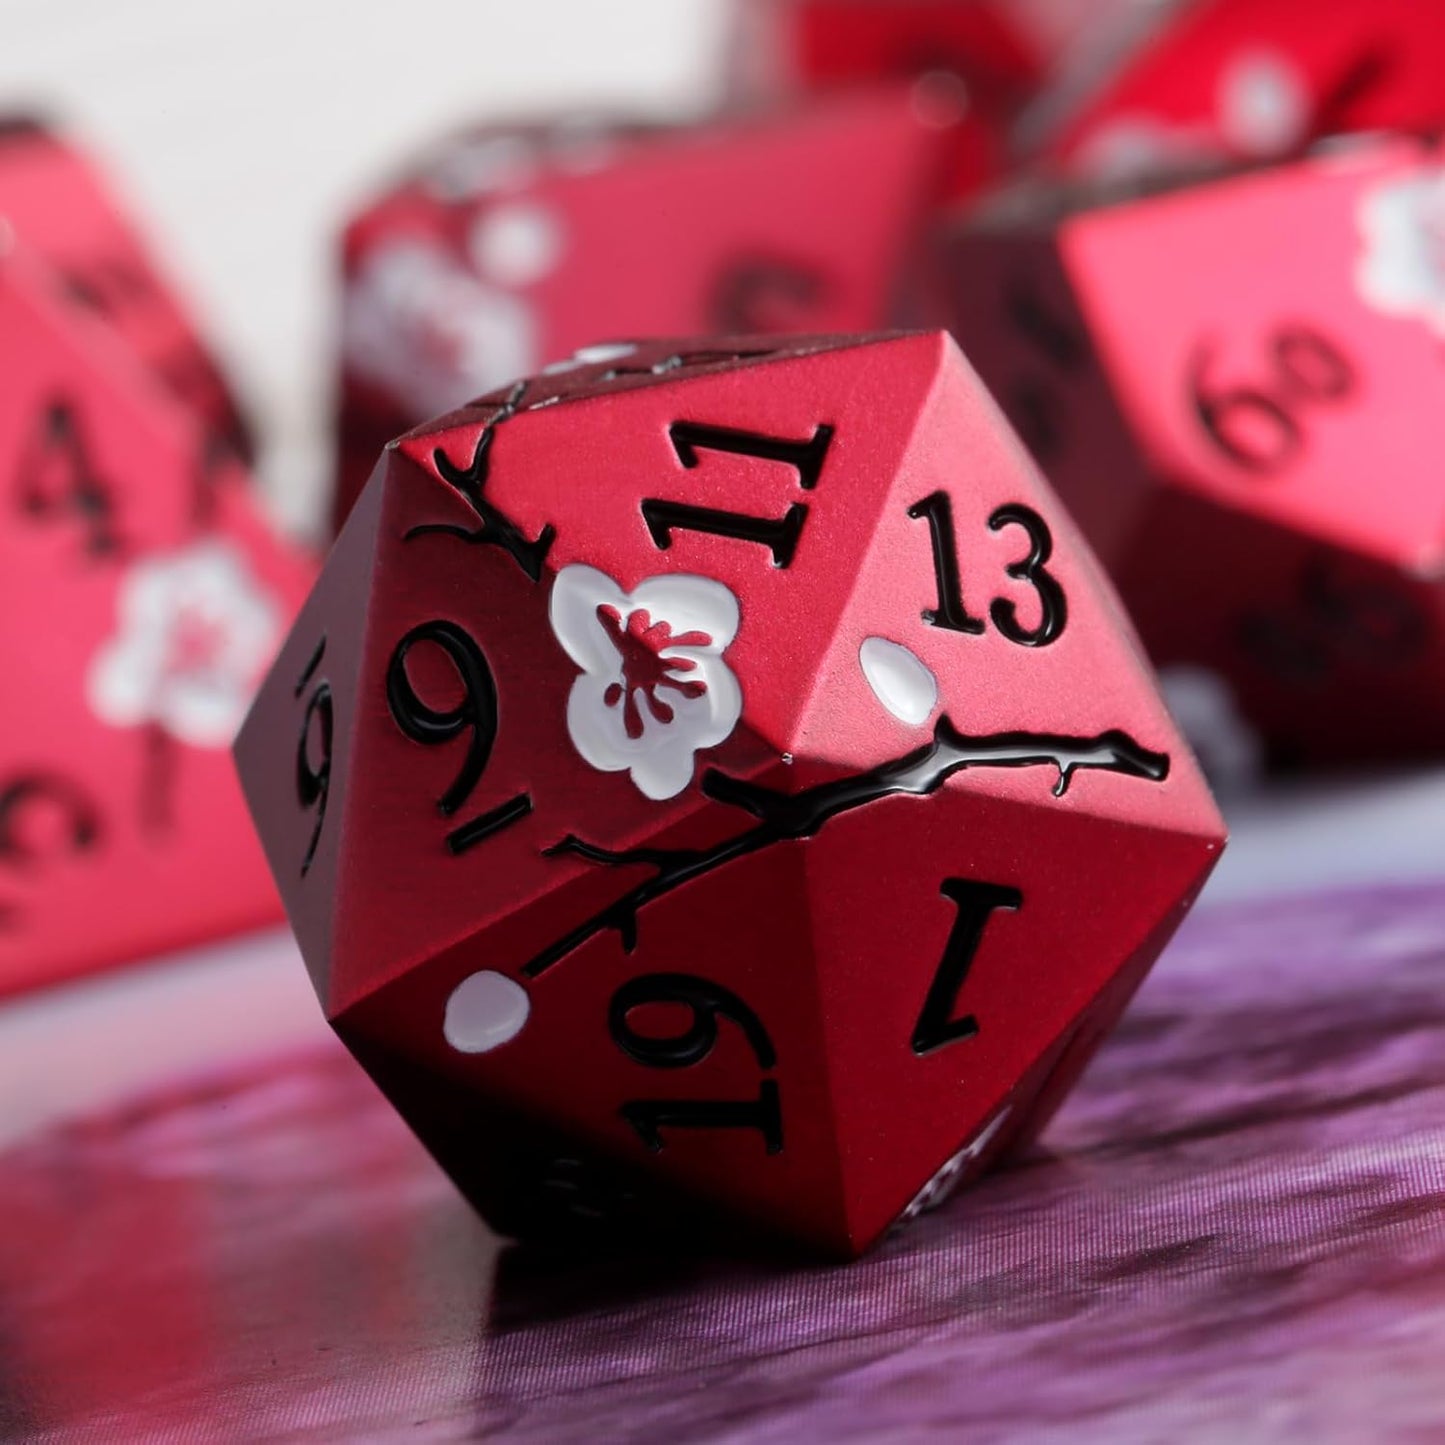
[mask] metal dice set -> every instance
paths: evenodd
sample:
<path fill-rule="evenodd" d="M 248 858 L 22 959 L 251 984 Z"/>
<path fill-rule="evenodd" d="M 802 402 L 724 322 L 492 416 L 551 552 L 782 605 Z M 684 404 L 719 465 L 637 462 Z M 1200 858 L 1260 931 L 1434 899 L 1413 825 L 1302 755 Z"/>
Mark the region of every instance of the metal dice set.
<path fill-rule="evenodd" d="M 15 988 L 265 920 L 283 902 L 327 1018 L 463 1193 L 504 1233 L 760 1234 L 847 1258 L 1037 1136 L 1180 923 L 1222 851 L 1225 830 L 1190 743 L 1218 773 L 1438 753 L 1445 724 L 1445 507 L 1431 469 L 1445 304 L 1445 160 L 1409 130 L 1438 124 L 1445 24 L 1413 5 L 1291 4 L 1198 0 L 1156 19 L 1108 68 L 1071 68 L 1099 7 L 780 0 L 740 6 L 739 109 L 699 126 L 544 122 L 470 129 L 432 148 L 344 228 L 333 545 L 321 570 L 267 528 L 245 479 L 240 413 L 137 239 L 75 153 L 30 124 L 0 133 L 5 469 L 0 549 L 17 605 L 0 629 L 15 686 L 0 734 L 0 987 Z M 234 755 L 273 883 L 266 878 L 226 751 Z M 1167 710 L 1149 660 L 1165 671 L 1190 737 Z"/>

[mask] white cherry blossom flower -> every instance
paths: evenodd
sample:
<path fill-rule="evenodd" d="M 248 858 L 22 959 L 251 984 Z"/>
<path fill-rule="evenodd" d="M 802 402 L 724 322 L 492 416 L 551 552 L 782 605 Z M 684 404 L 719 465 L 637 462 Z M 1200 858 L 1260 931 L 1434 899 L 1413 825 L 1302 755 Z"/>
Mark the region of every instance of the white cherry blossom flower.
<path fill-rule="evenodd" d="M 1377 185 L 1363 197 L 1356 214 L 1365 245 L 1355 273 L 1356 288 L 1366 303 L 1388 315 L 1417 316 L 1439 334 L 1445 336 L 1445 168 L 1431 167 Z"/>
<path fill-rule="evenodd" d="M 438 247 L 413 239 L 382 247 L 366 258 L 356 276 L 348 283 L 343 310 L 342 347 L 345 364 L 357 377 L 383 387 L 418 415 L 446 410 L 535 369 L 537 340 L 534 310 L 524 298 L 484 283 Z"/>
<path fill-rule="evenodd" d="M 207 540 L 177 552 L 149 556 L 134 564 L 122 581 L 117 602 L 118 632 L 94 657 L 87 678 L 87 697 L 99 719 L 117 728 L 153 723 L 182 743 L 205 749 L 229 746 L 278 643 L 282 619 L 280 608 L 252 575 L 243 555 L 226 541 Z"/>
<path fill-rule="evenodd" d="M 634 784 L 648 799 L 663 800 L 682 792 L 693 778 L 695 752 L 719 745 L 730 736 L 742 712 L 741 686 L 723 657 L 739 626 L 738 600 L 724 584 L 698 575 L 667 575 L 646 579 L 629 594 L 601 570 L 575 563 L 558 572 L 551 595 L 550 620 L 559 644 L 582 671 L 568 696 L 567 721 L 572 742 L 584 760 L 601 771 L 628 771 Z"/>

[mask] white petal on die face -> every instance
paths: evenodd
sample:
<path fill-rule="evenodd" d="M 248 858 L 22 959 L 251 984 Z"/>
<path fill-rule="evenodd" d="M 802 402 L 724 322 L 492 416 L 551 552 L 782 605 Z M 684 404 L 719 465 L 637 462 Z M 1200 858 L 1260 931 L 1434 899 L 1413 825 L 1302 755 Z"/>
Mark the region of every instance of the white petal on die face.
<path fill-rule="evenodd" d="M 877 699 L 892 716 L 912 726 L 921 726 L 932 713 L 938 698 L 937 680 L 931 670 L 908 648 L 878 636 L 869 636 L 860 646 L 859 661 L 865 678 Z"/>
<path fill-rule="evenodd" d="M 496 204 L 483 211 L 473 224 L 469 239 L 469 250 L 474 265 L 485 279 L 503 287 L 520 288 L 536 283 L 552 271 L 560 260 L 564 246 L 561 221 L 552 210 L 537 203 L 519 201 Z"/>
<path fill-rule="evenodd" d="M 737 600 L 726 586 L 710 578 L 681 574 L 646 578 L 629 594 L 601 570 L 575 563 L 558 572 L 549 605 L 550 621 L 560 646 L 581 670 L 568 696 L 567 729 L 580 758 L 601 772 L 627 771 L 639 792 L 656 801 L 682 793 L 693 777 L 696 752 L 725 742 L 736 726 L 743 710 L 742 688 L 722 655 L 735 636 L 740 618 Z M 651 659 L 641 660 L 630 648 L 626 658 L 618 638 L 640 616 L 651 637 L 642 647 Z"/>
<path fill-rule="evenodd" d="M 463 979 L 452 992 L 446 1004 L 443 1027 L 444 1038 L 452 1048 L 462 1053 L 477 1054 L 488 1052 L 516 1038 L 527 1022 L 530 1012 L 530 999 L 524 988 L 502 974 L 491 970 L 481 970 Z"/>
<path fill-rule="evenodd" d="M 1386 314 L 1417 317 L 1445 336 L 1445 169 L 1431 168 L 1385 182 L 1366 193 L 1357 210 L 1364 246 L 1355 271 L 1355 285 L 1365 303 Z"/>
<path fill-rule="evenodd" d="M 88 701 L 97 718 L 117 728 L 156 723 L 180 741 L 200 749 L 229 746 L 278 637 L 282 615 L 274 600 L 251 574 L 245 556 L 226 542 L 207 540 L 173 553 L 157 554 L 135 563 L 122 582 L 117 604 L 118 632 L 95 656 L 86 679 Z M 187 655 L 188 635 L 201 638 L 201 651 Z"/>
<path fill-rule="evenodd" d="M 367 257 L 347 287 L 342 319 L 342 348 L 347 368 L 357 376 L 381 385 L 419 414 L 445 410 L 534 369 L 537 327 L 530 304 L 523 298 L 484 284 L 437 246 L 408 240 L 381 247 Z"/>
<path fill-rule="evenodd" d="M 1246 155 L 1266 157 L 1287 153 L 1306 138 L 1311 108 L 1309 94 L 1299 73 L 1287 57 L 1267 50 L 1253 50 L 1236 57 L 1221 74 L 1218 98 L 1218 117 L 1221 132 L 1229 144 Z"/>
<path fill-rule="evenodd" d="M 540 374 L 549 376 L 568 373 L 588 366 L 605 364 L 623 360 L 635 354 L 637 347 L 633 342 L 618 343 L 603 343 L 581 348 L 570 357 L 544 366 Z"/>

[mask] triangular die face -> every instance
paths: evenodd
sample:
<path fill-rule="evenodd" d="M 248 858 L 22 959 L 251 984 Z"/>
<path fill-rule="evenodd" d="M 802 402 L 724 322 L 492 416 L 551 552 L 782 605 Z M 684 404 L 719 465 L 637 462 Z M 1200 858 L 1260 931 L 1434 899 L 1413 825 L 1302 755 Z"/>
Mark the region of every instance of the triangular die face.
<path fill-rule="evenodd" d="M 310 567 L 266 531 L 234 466 L 214 467 L 200 424 L 162 393 L 115 337 L 68 306 L 50 269 L 18 246 L 0 261 L 0 333 L 7 351 L 0 397 L 0 474 L 6 478 L 6 505 L 0 523 L 0 673 L 11 680 L 0 724 L 0 992 L 272 921 L 280 912 L 232 770 L 228 746 L 241 707 L 309 582 Z"/>
<path fill-rule="evenodd" d="M 1162 918 L 1180 918 L 1178 900 L 1196 892 L 1219 853 L 1202 839 L 1057 810 L 1049 801 L 1026 804 L 976 796 L 950 786 L 932 798 L 893 798 L 837 818 L 807 843 L 808 905 L 828 1050 L 831 1103 L 844 1155 L 844 1177 L 854 1241 L 860 1248 L 887 1226 L 935 1170 L 1009 1101 L 1014 1084 L 1062 1037 L 1137 949 L 1148 945 Z"/>
<path fill-rule="evenodd" d="M 1157 484 L 1203 498 L 1214 505 L 1394 564 L 1419 569 L 1438 563 L 1445 530 L 1445 505 L 1433 475 L 1418 460 L 1438 446 L 1437 395 L 1439 339 L 1428 294 L 1394 300 L 1395 276 L 1431 235 L 1431 214 L 1419 197 L 1432 195 L 1440 164 L 1439 152 L 1395 139 L 1335 158 L 1320 156 L 1078 216 L 1067 224 L 1061 243 L 1124 414 Z M 1227 274 L 1205 268 L 1189 286 L 1177 285 L 1178 267 L 1190 258 L 1229 254 Z M 1360 478 L 1370 478 L 1369 505 L 1361 505 Z M 1307 249 L 1290 239 L 1308 234 Z"/>
<path fill-rule="evenodd" d="M 693 377 L 621 395 L 532 412 L 489 412 L 485 496 L 528 540 L 555 532 L 544 561 L 550 574 L 574 564 L 598 568 L 629 590 L 648 577 L 677 573 L 703 576 L 725 585 L 738 601 L 741 623 L 726 656 L 742 684 L 747 724 L 780 753 L 797 752 L 797 722 L 815 667 L 850 592 L 879 504 L 935 379 L 943 342 L 937 333 L 867 339 L 845 348 Z M 455 475 L 478 456 L 482 426 L 447 436 L 442 465 Z M 413 436 L 399 448 L 435 474 L 438 443 Z M 450 516 L 454 489 L 440 486 L 418 515 Z"/>
<path fill-rule="evenodd" d="M 1050 801 L 1058 809 L 1222 834 L 1219 818 L 1196 766 L 1165 709 L 1127 619 L 1083 540 L 962 356 L 949 344 L 935 388 L 870 527 L 869 549 L 818 673 L 797 744 L 801 755 L 827 757 L 850 770 L 868 770 L 932 746 L 958 789 L 1028 802 Z"/>
<path fill-rule="evenodd" d="M 470 1101 L 447 1130 L 432 1127 L 418 1102 L 409 1116 L 442 1164 L 461 1181 L 476 1172 L 475 1139 L 465 1115 L 531 1117 L 592 1153 L 766 1225 L 773 1232 L 847 1248 L 807 912 L 795 906 L 804 889 L 799 845 L 787 844 L 736 858 L 637 907 L 635 948 L 627 952 L 616 929 L 603 929 L 536 978 L 510 964 L 542 942 L 563 937 L 630 895 L 647 876 L 635 866 L 599 869 L 414 967 L 335 1019 L 336 1028 L 366 1059 L 379 1048 L 430 1073 L 434 1084 Z M 749 827 L 748 816 L 728 810 L 726 820 L 735 835 Z"/>
<path fill-rule="evenodd" d="M 324 1008 L 329 1012 L 346 973 L 335 933 L 347 906 L 345 858 L 371 834 L 367 815 L 352 806 L 364 780 L 357 772 L 357 731 L 366 707 L 362 690 L 369 616 L 375 603 L 372 578 L 388 468 L 396 463 L 384 457 L 332 548 L 322 572 L 255 701 L 235 744 L 235 758 L 255 823 L 313 983 Z"/>

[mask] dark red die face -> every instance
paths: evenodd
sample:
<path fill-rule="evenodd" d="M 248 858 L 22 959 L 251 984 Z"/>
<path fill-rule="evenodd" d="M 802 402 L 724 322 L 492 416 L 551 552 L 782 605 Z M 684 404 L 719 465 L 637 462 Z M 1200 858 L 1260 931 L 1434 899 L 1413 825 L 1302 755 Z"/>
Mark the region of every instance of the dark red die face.
<path fill-rule="evenodd" d="M 313 574 L 307 562 L 271 536 L 250 502 L 243 470 L 217 455 L 196 419 L 161 392 L 110 332 L 68 305 L 56 276 L 19 247 L 0 262 L 0 594 L 6 601 L 0 639 L 7 694 L 0 726 L 0 994 L 271 920 L 279 912 L 263 860 L 251 839 L 226 750 Z"/>
<path fill-rule="evenodd" d="M 1237 707 L 1282 758 L 1358 758 L 1439 752 L 1445 728 L 1445 597 L 1439 583 L 1445 547 L 1445 506 L 1429 460 L 1438 449 L 1443 279 L 1438 244 L 1444 192 L 1439 150 L 1405 141 L 1363 141 L 1340 153 L 1142 199 L 1074 211 L 1053 229 L 1018 238 L 997 230 L 962 238 L 952 257 L 957 329 L 1005 407 L 1028 434 L 1027 386 L 1038 386 L 1056 427 L 1029 440 L 1114 575 L 1157 663 L 1214 671 Z M 1009 265 L 1048 307 L 1050 326 L 1070 343 L 1049 355 L 985 282 Z"/>
<path fill-rule="evenodd" d="M 0 216 L 20 242 L 53 268 L 71 302 L 108 326 L 170 393 L 200 417 L 217 439 L 245 457 L 251 445 L 241 415 L 220 371 L 203 344 L 189 315 L 96 171 L 78 151 L 36 123 L 16 120 L 0 125 Z"/>
<path fill-rule="evenodd" d="M 1434 129 L 1445 116 L 1439 77 L 1445 62 L 1445 18 L 1435 7 L 1410 0 L 1380 0 L 1363 6 L 1354 0 L 1326 0 L 1304 7 L 1291 0 L 1200 0 L 1176 8 L 1057 136 L 1050 153 L 1055 164 L 1075 173 L 1119 175 L 1214 159 L 1271 160 L 1300 153 L 1315 139 L 1346 132 Z"/>
<path fill-rule="evenodd" d="M 1219 853 L 1221 824 L 1094 563 L 951 341 L 925 333 L 871 338 L 612 345 L 410 433 L 386 453 L 237 744 L 242 777 L 328 1017 L 462 1187 L 504 1229 L 685 1196 L 729 1217 L 845 1255 L 865 1248 L 944 1171 L 952 1181 L 1036 1128 L 1162 946 Z"/>

